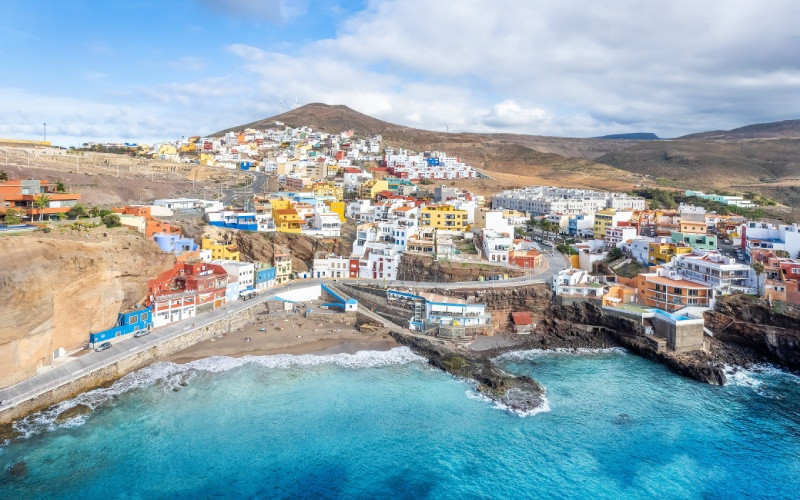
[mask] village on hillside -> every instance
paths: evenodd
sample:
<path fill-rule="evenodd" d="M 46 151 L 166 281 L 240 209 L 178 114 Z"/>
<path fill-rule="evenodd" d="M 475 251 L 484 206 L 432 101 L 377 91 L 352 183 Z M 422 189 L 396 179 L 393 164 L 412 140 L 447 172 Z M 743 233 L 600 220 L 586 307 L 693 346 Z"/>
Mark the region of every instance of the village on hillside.
<path fill-rule="evenodd" d="M 442 305 L 442 297 L 414 295 L 400 280 L 401 261 L 411 255 L 476 268 L 478 281 L 502 280 L 514 276 L 548 280 L 558 301 L 597 303 L 608 314 L 636 320 L 656 350 L 683 352 L 704 349 L 704 314 L 721 297 L 737 294 L 763 297 L 770 301 L 800 305 L 800 227 L 754 217 L 758 204 L 744 197 L 692 191 L 671 194 L 653 190 L 629 193 L 537 186 L 501 191 L 488 198 L 469 191 L 452 182 L 486 175 L 457 158 L 440 151 L 415 152 L 385 144 L 381 136 L 359 137 L 351 131 L 333 134 L 275 123 L 271 129 L 232 131 L 218 137 L 196 137 L 150 146 L 131 144 L 87 144 L 86 149 L 139 154 L 162 160 L 252 173 L 254 179 L 248 196 L 156 199 L 146 203 L 113 207 L 89 207 L 63 183 L 39 179 L 0 179 L 0 213 L 5 219 L 0 232 L 50 231 L 51 225 L 67 219 L 75 226 L 93 219 L 109 228 L 122 227 L 152 239 L 163 252 L 175 255 L 175 267 L 150 279 L 146 301 L 130 311 L 121 312 L 117 323 L 102 331 L 85 333 L 90 347 L 184 320 L 297 280 L 380 280 L 401 300 L 410 297 L 426 305 L 424 314 L 406 319 L 406 328 L 428 332 L 430 325 L 481 327 L 484 334 L 494 332 L 488 316 L 456 301 Z M 244 231 L 269 239 L 283 233 L 327 241 L 346 239 L 346 252 L 316 251 L 306 269 L 294 269 L 292 239 L 277 246 L 268 260 L 257 261 L 244 257 L 233 236 Z M 529 315 L 512 313 L 513 330 L 523 335 L 537 329 Z M 184 234 L 185 220 L 196 219 L 202 234 Z"/>

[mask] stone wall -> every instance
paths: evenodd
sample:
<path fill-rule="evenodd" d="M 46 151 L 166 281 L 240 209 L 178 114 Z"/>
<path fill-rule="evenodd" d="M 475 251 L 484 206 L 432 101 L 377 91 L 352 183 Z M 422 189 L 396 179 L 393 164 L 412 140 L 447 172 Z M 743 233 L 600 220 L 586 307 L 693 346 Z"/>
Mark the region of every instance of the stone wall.
<path fill-rule="evenodd" d="M 9 423 L 15 420 L 92 389 L 107 385 L 131 372 L 168 357 L 179 351 L 198 343 L 245 326 L 255 318 L 255 311 L 251 308 L 223 318 L 213 324 L 195 329 L 103 368 L 76 379 L 69 383 L 47 392 L 35 398 L 0 413 L 0 425 Z"/>

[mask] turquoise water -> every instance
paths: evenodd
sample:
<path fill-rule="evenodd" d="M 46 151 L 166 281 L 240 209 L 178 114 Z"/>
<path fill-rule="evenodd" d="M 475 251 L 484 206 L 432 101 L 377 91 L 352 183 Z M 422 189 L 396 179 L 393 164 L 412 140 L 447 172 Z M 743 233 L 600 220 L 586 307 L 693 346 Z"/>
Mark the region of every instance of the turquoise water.
<path fill-rule="evenodd" d="M 620 350 L 578 353 L 520 353 L 504 357 L 501 363 L 510 371 L 532 375 L 547 387 L 549 410 L 523 417 L 496 407 L 478 396 L 469 385 L 429 367 L 403 347 L 388 352 L 318 357 L 211 358 L 188 365 L 157 364 L 123 378 L 114 387 L 85 394 L 60 408 L 83 402 L 95 410 L 66 426 L 53 425 L 53 414 L 39 414 L 19 425 L 29 436 L 0 448 L 0 498 L 134 498 L 197 497 L 460 498 L 580 497 L 605 498 L 673 497 L 682 498 L 797 498 L 800 484 L 800 379 L 774 370 L 737 375 L 734 385 L 711 387 L 676 376 L 663 367 Z M 28 475 L 12 478 L 7 469 L 24 460 Z"/>

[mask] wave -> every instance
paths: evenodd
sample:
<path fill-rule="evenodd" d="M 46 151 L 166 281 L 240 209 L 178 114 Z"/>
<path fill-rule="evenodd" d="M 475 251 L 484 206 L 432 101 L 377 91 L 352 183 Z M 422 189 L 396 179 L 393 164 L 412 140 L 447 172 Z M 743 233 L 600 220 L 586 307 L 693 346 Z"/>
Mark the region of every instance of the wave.
<path fill-rule="evenodd" d="M 470 399 L 481 401 L 490 404 L 493 408 L 523 417 L 532 416 L 541 413 L 551 412 L 551 409 L 548 398 L 543 394 L 541 398 L 542 402 L 538 407 L 530 410 L 524 411 L 512 408 L 481 393 L 476 388 L 471 388 L 466 391 L 466 396 Z"/>
<path fill-rule="evenodd" d="M 510 361 L 522 361 L 535 359 L 547 356 L 558 355 L 576 355 L 583 356 L 613 354 L 628 354 L 627 350 L 621 347 L 613 347 L 609 348 L 569 348 L 537 349 L 512 351 L 502 354 L 496 358 L 497 360 Z"/>
<path fill-rule="evenodd" d="M 217 356 L 206 358 L 183 364 L 160 362 L 152 364 L 124 376 L 108 387 L 91 390 L 19 420 L 13 424 L 14 429 L 24 439 L 39 433 L 57 429 L 80 426 L 88 420 L 92 412 L 123 394 L 138 389 L 152 386 L 158 383 L 163 385 L 165 392 L 177 389 L 187 384 L 189 380 L 199 373 L 222 373 L 247 365 L 256 365 L 268 368 L 280 369 L 326 365 L 335 365 L 347 368 L 371 368 L 427 361 L 406 346 L 392 348 L 387 351 L 359 351 L 353 354 L 345 353 L 326 355 L 292 355 L 284 354 L 265 356 L 247 356 L 236 358 Z M 89 410 L 59 423 L 58 417 L 68 410 L 83 406 Z"/>
<path fill-rule="evenodd" d="M 751 388 L 758 394 L 765 397 L 776 399 L 781 399 L 785 397 L 769 389 L 777 382 L 782 384 L 787 383 L 796 385 L 800 385 L 800 375 L 795 374 L 777 367 L 771 364 L 757 364 L 747 368 L 729 365 L 724 365 L 723 370 L 727 380 L 726 385 L 728 385 Z"/>

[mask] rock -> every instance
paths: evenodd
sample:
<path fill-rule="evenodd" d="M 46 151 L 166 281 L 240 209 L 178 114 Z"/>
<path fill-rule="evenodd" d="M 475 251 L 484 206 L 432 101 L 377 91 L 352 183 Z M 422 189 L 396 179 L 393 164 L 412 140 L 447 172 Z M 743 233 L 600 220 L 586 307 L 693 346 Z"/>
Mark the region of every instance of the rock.
<path fill-rule="evenodd" d="M 83 404 L 79 404 L 75 406 L 61 412 L 55 419 L 55 423 L 60 424 L 64 423 L 70 420 L 82 415 L 91 413 L 92 409 L 88 406 Z"/>
<path fill-rule="evenodd" d="M 8 469 L 9 475 L 14 478 L 22 478 L 28 475 L 28 470 L 27 465 L 25 461 L 20 461 L 15 464 Z"/>
<path fill-rule="evenodd" d="M 19 437 L 19 433 L 14 429 L 12 424 L 10 423 L 8 424 L 4 424 L 0 425 L 0 443 L 1 443 L 7 440 L 12 440 Z"/>
<path fill-rule="evenodd" d="M 537 382 L 528 376 L 515 376 L 505 373 L 498 367 L 483 353 L 464 350 L 456 346 L 431 338 L 393 331 L 389 334 L 399 343 L 408 346 L 418 354 L 428 359 L 430 364 L 457 377 L 475 382 L 477 390 L 492 400 L 501 403 L 512 410 L 527 412 L 541 407 L 544 402 L 544 388 Z"/>

